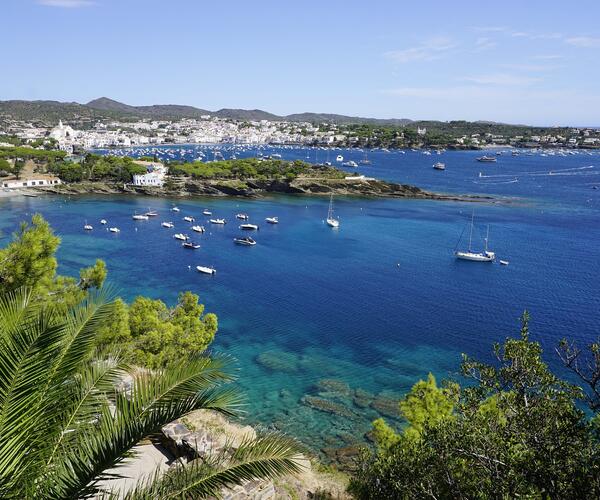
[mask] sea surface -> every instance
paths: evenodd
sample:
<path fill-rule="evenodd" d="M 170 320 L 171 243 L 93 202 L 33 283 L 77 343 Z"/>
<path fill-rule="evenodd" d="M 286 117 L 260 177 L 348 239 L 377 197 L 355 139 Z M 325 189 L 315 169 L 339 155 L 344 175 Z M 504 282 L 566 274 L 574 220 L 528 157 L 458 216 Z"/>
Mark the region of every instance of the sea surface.
<path fill-rule="evenodd" d="M 554 348 L 563 336 L 585 344 L 600 335 L 600 153 L 577 151 L 575 155 L 540 151 L 499 154 L 497 163 L 476 163 L 482 152 L 393 152 L 366 151 L 371 163 L 349 171 L 445 192 L 490 194 L 496 198 L 490 204 L 385 199 L 335 198 L 334 206 L 341 225 L 336 231 L 325 225 L 328 198 L 275 196 L 257 200 L 200 198 L 191 200 L 122 196 L 53 196 L 0 198 L 0 246 L 4 246 L 19 223 L 37 212 L 43 213 L 63 240 L 58 254 L 61 274 L 73 274 L 99 257 L 108 262 L 109 280 L 127 300 L 141 294 L 175 303 L 179 291 L 190 290 L 199 295 L 207 310 L 218 314 L 219 328 L 212 350 L 233 354 L 238 361 L 239 385 L 246 397 L 245 422 L 290 432 L 325 458 L 334 456 L 331 449 L 361 442 L 373 419 L 383 416 L 396 426 L 397 400 L 419 379 L 432 372 L 439 378 L 458 378 L 461 353 L 490 361 L 492 343 L 518 334 L 520 314 L 530 311 L 532 338 L 542 342 L 549 364 L 560 371 Z M 157 155 L 162 158 L 213 159 L 216 149 L 227 158 L 257 155 L 256 148 L 236 146 L 183 146 L 110 151 L 114 154 Z M 335 163 L 338 154 L 357 162 L 365 157 L 364 151 L 282 147 L 260 149 L 259 154 L 281 154 L 283 158 Z M 468 223 L 474 210 L 473 249 L 480 249 L 489 224 L 489 245 L 509 266 L 456 261 L 452 251 L 468 246 Z M 260 226 L 254 247 L 234 246 L 232 239 L 240 233 L 235 213 L 245 212 Z M 197 251 L 184 250 L 172 234 L 185 231 L 202 245 Z M 197 236 L 181 218 L 189 214 L 207 227 L 207 233 Z M 224 227 L 210 225 L 201 212 L 206 208 L 229 221 Z M 161 215 L 148 221 L 133 221 L 130 215 L 156 209 Z M 218 273 L 211 277 L 195 272 L 195 265 L 214 266 Z M 98 221 L 103 218 L 122 232 L 111 234 Z M 278 226 L 263 223 L 268 216 L 279 216 Z M 447 164 L 444 172 L 431 168 L 437 160 Z M 161 228 L 161 221 L 174 221 L 175 229 Z M 90 233 L 82 229 L 86 221 L 95 227 Z M 181 212 L 171 212 L 176 203 Z"/>

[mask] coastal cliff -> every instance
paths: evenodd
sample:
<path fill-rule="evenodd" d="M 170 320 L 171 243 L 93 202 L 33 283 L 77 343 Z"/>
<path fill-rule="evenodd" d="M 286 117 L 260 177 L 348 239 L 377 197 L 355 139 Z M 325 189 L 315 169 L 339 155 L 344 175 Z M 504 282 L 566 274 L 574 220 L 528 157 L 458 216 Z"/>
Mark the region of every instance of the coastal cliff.
<path fill-rule="evenodd" d="M 163 187 L 151 186 L 136 186 L 114 182 L 97 181 L 89 182 L 66 183 L 59 185 L 38 188 L 41 192 L 72 195 L 93 194 L 128 194 L 152 196 L 184 197 L 205 196 L 231 196 L 255 198 L 271 194 L 312 195 L 327 195 L 331 194 L 345 196 L 380 197 L 458 201 L 484 201 L 492 199 L 484 196 L 444 194 L 426 191 L 412 185 L 391 183 L 386 181 L 366 178 L 362 179 L 331 179 L 300 177 L 290 180 L 212 180 L 194 179 L 187 177 L 171 178 Z"/>

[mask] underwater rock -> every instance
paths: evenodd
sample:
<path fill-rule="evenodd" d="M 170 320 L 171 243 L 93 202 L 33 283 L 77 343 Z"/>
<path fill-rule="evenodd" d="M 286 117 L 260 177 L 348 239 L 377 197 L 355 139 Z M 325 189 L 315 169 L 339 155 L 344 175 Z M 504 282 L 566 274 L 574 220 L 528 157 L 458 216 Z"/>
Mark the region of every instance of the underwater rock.
<path fill-rule="evenodd" d="M 345 470 L 355 470 L 357 459 L 359 455 L 361 447 L 357 445 L 351 445 L 340 448 L 327 447 L 320 449 L 331 462 L 338 464 L 340 469 Z"/>
<path fill-rule="evenodd" d="M 370 407 L 375 410 L 382 415 L 395 418 L 400 418 L 399 407 L 399 399 L 384 396 L 380 394 L 370 403 Z"/>
<path fill-rule="evenodd" d="M 343 405 L 320 397 L 306 395 L 301 398 L 301 403 L 313 409 L 338 416 L 348 418 L 356 418 L 357 416 L 355 413 Z"/>
<path fill-rule="evenodd" d="M 340 380 L 328 378 L 326 379 L 322 379 L 317 382 L 316 387 L 318 392 L 322 392 L 339 394 L 344 396 L 348 396 L 351 394 L 351 390 L 349 386 L 346 382 Z"/>
<path fill-rule="evenodd" d="M 369 407 L 370 403 L 375 398 L 373 394 L 360 388 L 357 388 L 354 393 L 353 402 L 356 406 L 362 409 Z"/>
<path fill-rule="evenodd" d="M 297 372 L 299 369 L 297 356 L 295 354 L 286 352 L 284 351 L 272 350 L 270 351 L 266 351 L 260 354 L 255 358 L 257 363 L 266 368 L 273 371 L 279 371 L 291 373 Z"/>

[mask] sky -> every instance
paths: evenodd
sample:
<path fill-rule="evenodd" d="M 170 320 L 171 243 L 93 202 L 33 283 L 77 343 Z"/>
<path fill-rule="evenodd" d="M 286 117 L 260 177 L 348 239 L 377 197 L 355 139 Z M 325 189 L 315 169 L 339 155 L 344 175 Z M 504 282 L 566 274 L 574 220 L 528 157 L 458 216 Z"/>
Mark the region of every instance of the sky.
<path fill-rule="evenodd" d="M 600 1 L 529 0 L 479 1 L 329 0 L 276 1 L 264 0 L 0 0 L 2 55 L 0 59 L 0 99 L 43 99 L 84 102 L 103 96 L 134 105 L 165 104 L 187 104 L 210 110 L 225 108 L 263 109 L 280 115 L 308 111 L 383 118 L 491 120 L 536 125 L 600 126 Z"/>

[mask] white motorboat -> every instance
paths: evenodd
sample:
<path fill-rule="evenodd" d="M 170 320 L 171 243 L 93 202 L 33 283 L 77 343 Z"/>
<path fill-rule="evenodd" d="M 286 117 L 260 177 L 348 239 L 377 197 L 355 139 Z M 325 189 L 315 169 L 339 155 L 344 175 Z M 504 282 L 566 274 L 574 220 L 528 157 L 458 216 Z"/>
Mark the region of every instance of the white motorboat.
<path fill-rule="evenodd" d="M 339 220 L 334 218 L 333 205 L 333 193 L 330 198 L 330 202 L 326 221 L 329 226 L 333 228 L 338 228 L 339 226 Z"/>
<path fill-rule="evenodd" d="M 84 230 L 89 231 L 93 230 L 93 226 L 89 224 L 87 224 L 87 221 L 84 226 Z"/>
<path fill-rule="evenodd" d="M 116 227 L 113 227 L 109 228 L 109 231 L 115 233 L 119 233 L 120 231 L 120 229 Z"/>
<path fill-rule="evenodd" d="M 358 167 L 358 164 L 354 161 L 350 160 L 352 161 L 349 161 L 342 163 L 342 166 L 351 167 Z"/>
<path fill-rule="evenodd" d="M 480 162 L 497 162 L 497 159 L 494 157 L 484 155 L 484 156 L 476 158 L 477 161 Z"/>
<path fill-rule="evenodd" d="M 196 266 L 197 271 L 205 274 L 214 275 L 216 274 L 216 269 L 215 269 L 211 267 L 200 266 Z"/>
<path fill-rule="evenodd" d="M 445 164 L 441 162 L 438 162 L 433 165 L 433 167 L 434 169 L 439 170 L 445 170 Z"/>
<path fill-rule="evenodd" d="M 181 210 L 177 207 L 175 206 L 171 208 L 171 211 L 175 212 L 179 212 Z"/>
<path fill-rule="evenodd" d="M 239 245 L 252 246 L 256 245 L 256 241 L 253 238 L 249 237 L 242 237 L 238 238 L 234 238 L 233 242 Z"/>
<path fill-rule="evenodd" d="M 259 230 L 259 226 L 255 224 L 245 223 L 247 224 L 241 224 L 239 227 L 240 229 L 245 230 Z"/>
<path fill-rule="evenodd" d="M 342 155 L 337 155 L 336 160 L 336 162 L 343 162 L 344 158 Z"/>
<path fill-rule="evenodd" d="M 186 241 L 187 242 L 182 243 L 182 247 L 189 249 L 196 249 L 200 248 L 200 244 L 194 242 L 190 242 Z"/>
<path fill-rule="evenodd" d="M 196 220 L 193 217 L 189 216 L 185 216 L 183 219 L 184 221 L 189 222 L 193 222 Z"/>
<path fill-rule="evenodd" d="M 205 230 L 204 226 L 200 226 L 196 225 L 191 227 L 192 230 L 199 233 L 204 233 L 205 231 Z"/>
<path fill-rule="evenodd" d="M 499 260 L 499 262 L 500 264 L 505 266 L 509 265 L 509 261 L 505 260 Z"/>
<path fill-rule="evenodd" d="M 181 233 L 176 233 L 178 234 L 173 235 L 173 238 L 184 241 L 186 241 L 190 238 L 188 236 Z"/>
<path fill-rule="evenodd" d="M 268 217 L 264 220 L 268 223 L 271 224 L 278 224 L 279 222 L 278 217 Z"/>
<path fill-rule="evenodd" d="M 248 220 L 249 218 L 248 214 L 242 213 L 238 213 L 237 215 L 236 213 L 236 218 L 242 220 Z"/>
<path fill-rule="evenodd" d="M 150 218 L 146 215 L 142 214 L 135 214 L 132 216 L 133 220 L 147 220 Z"/>
<path fill-rule="evenodd" d="M 489 225 L 487 229 L 487 234 L 485 240 L 485 247 L 484 251 L 480 252 L 476 252 L 472 250 L 472 238 L 474 223 L 474 211 L 471 219 L 468 251 L 454 251 L 455 255 L 457 259 L 479 262 L 492 262 L 495 260 L 496 256 L 494 252 L 488 250 L 489 230 Z"/>
<path fill-rule="evenodd" d="M 104 219 L 101 219 L 100 222 L 102 225 L 106 225 L 107 223 L 108 222 Z"/>
<path fill-rule="evenodd" d="M 213 214 L 212 213 L 210 210 L 206 209 L 202 212 L 205 215 L 209 216 Z"/>
<path fill-rule="evenodd" d="M 175 225 L 171 222 L 162 222 L 161 225 L 162 227 L 169 228 L 173 228 L 174 226 Z"/>
<path fill-rule="evenodd" d="M 226 220 L 224 219 L 210 219 L 209 222 L 213 224 L 222 225 L 226 224 Z"/>
<path fill-rule="evenodd" d="M 146 215 L 148 217 L 154 217 L 158 216 L 158 212 L 151 210 L 150 210 L 143 215 Z"/>

